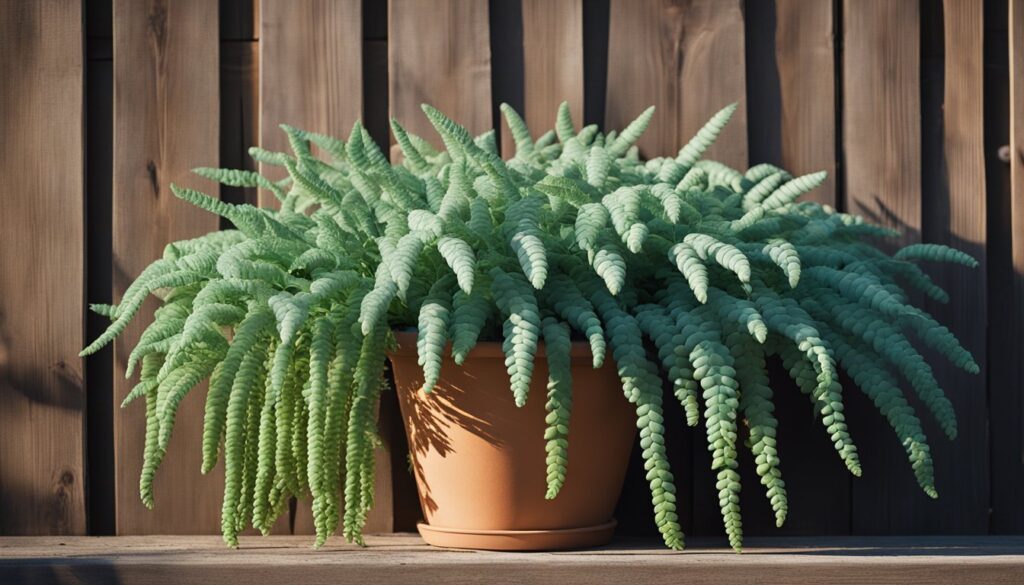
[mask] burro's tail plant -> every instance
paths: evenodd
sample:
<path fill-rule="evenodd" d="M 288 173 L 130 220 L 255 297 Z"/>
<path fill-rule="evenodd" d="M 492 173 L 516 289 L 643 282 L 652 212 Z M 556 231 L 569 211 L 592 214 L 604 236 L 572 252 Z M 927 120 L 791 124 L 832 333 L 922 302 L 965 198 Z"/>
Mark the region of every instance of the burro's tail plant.
<path fill-rule="evenodd" d="M 924 493 L 936 498 L 931 455 L 919 418 L 901 388 L 908 386 L 950 439 L 958 433 L 954 411 L 912 338 L 971 373 L 979 367 L 950 331 L 910 301 L 909 289 L 941 302 L 948 297 L 917 265 L 920 260 L 976 265 L 970 256 L 945 246 L 915 243 L 889 255 L 869 242 L 895 233 L 817 203 L 797 201 L 825 180 L 824 172 L 795 177 L 767 163 L 742 172 L 700 157 L 724 127 L 735 106 L 724 108 L 674 157 L 641 161 L 635 144 L 653 115 L 651 107 L 620 132 L 602 133 L 593 125 L 577 132 L 564 103 L 552 130 L 534 139 L 514 110 L 502 107 L 515 142 L 514 157 L 500 158 L 493 131 L 476 137 L 430 106 L 423 109 L 446 145 L 443 152 L 391 122 L 403 161 L 392 165 L 358 122 L 346 141 L 285 126 L 292 154 L 250 149 L 255 160 L 287 169 L 289 177 L 280 182 L 243 170 L 196 169 L 197 174 L 228 185 L 263 188 L 280 199 L 280 211 L 226 203 L 193 190 L 174 187 L 177 197 L 232 221 L 235 228 L 168 245 L 163 256 L 143 271 L 115 306 L 93 306 L 113 321 L 108 330 L 81 353 L 91 354 L 122 332 L 150 293 L 164 301 L 129 357 L 128 376 L 139 370 L 141 379 L 124 401 L 144 399 L 147 420 L 140 492 L 145 505 L 153 505 L 152 482 L 168 445 L 179 404 L 196 385 L 209 377 L 203 438 L 203 472 L 209 471 L 223 453 L 226 475 L 222 517 L 223 538 L 232 546 L 247 523 L 267 533 L 290 497 L 311 494 L 318 546 L 341 525 L 345 539 L 358 542 L 372 500 L 376 401 L 385 384 L 385 360 L 394 328 L 418 328 L 418 349 L 428 392 L 437 381 L 447 346 L 460 364 L 479 340 L 503 340 L 511 391 L 520 406 L 527 400 L 535 355 L 543 338 L 552 374 L 547 398 L 548 498 L 555 498 L 565 478 L 571 392 L 568 354 L 572 337 L 589 342 L 595 367 L 613 359 L 626 397 L 635 410 L 657 526 L 669 548 L 683 548 L 675 484 L 666 449 L 663 380 L 681 403 L 688 426 L 704 424 L 726 533 L 734 549 L 742 546 L 737 451 L 746 444 L 779 526 L 786 520 L 788 505 L 776 440 L 777 424 L 765 359 L 776 356 L 812 404 L 839 458 L 854 476 L 862 466 L 845 418 L 840 369 L 869 397 L 894 430 Z"/>

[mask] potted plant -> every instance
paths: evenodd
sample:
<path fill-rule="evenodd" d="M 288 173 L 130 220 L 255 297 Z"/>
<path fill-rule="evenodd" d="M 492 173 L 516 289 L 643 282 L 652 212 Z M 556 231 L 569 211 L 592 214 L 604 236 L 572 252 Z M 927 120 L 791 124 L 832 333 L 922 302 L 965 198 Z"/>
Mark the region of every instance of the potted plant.
<path fill-rule="evenodd" d="M 357 543 L 372 500 L 375 408 L 390 357 L 427 524 L 420 527 L 429 543 L 490 548 L 561 548 L 606 542 L 630 449 L 638 430 L 658 527 L 668 548 L 684 546 L 664 437 L 663 387 L 682 403 L 689 426 L 704 423 L 726 532 L 733 547 L 742 546 L 737 450 L 748 444 L 779 526 L 789 509 L 775 440 L 776 422 L 765 359 L 776 355 L 814 406 L 840 458 L 854 476 L 861 473 L 857 450 L 847 430 L 839 374 L 841 367 L 889 421 L 925 494 L 936 497 L 928 442 L 900 386 L 902 377 L 951 439 L 956 435 L 956 416 L 910 336 L 972 373 L 979 367 L 948 330 L 911 302 L 908 287 L 942 302 L 948 298 L 915 263 L 924 260 L 976 264 L 967 254 L 943 246 L 915 243 L 889 256 L 870 241 L 895 232 L 798 198 L 824 181 L 824 172 L 797 177 L 766 163 L 742 172 L 701 158 L 735 108 L 722 109 L 675 158 L 640 159 L 634 144 L 649 122 L 653 107 L 619 133 L 575 127 L 564 103 L 552 130 L 534 140 L 517 113 L 502 106 L 517 147 L 509 161 L 499 157 L 493 131 L 476 137 L 428 105 L 423 109 L 445 143 L 443 152 L 391 122 L 404 161 L 392 165 L 358 122 L 346 142 L 285 126 L 292 154 L 250 150 L 259 162 L 286 167 L 289 177 L 278 182 L 244 170 L 197 169 L 196 173 L 228 185 L 265 188 L 281 200 L 280 211 L 228 204 L 193 190 L 174 187 L 176 196 L 230 220 L 236 228 L 168 245 L 163 256 L 139 275 L 116 306 L 94 306 L 113 323 L 82 355 L 93 352 L 122 332 L 150 293 L 164 301 L 129 357 L 128 374 L 139 368 L 141 380 L 125 400 L 144 399 L 147 421 L 140 497 L 152 506 L 152 481 L 168 444 L 178 405 L 195 385 L 209 377 L 203 440 L 203 472 L 223 453 L 226 475 L 221 527 L 231 546 L 246 523 L 267 532 L 290 497 L 311 494 L 318 546 L 341 524 L 344 537 Z"/>

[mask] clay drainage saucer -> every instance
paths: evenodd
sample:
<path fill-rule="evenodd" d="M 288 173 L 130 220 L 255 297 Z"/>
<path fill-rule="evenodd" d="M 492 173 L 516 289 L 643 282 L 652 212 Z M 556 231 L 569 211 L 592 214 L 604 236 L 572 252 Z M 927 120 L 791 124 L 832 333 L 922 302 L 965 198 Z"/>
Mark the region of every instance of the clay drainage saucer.
<path fill-rule="evenodd" d="M 589 527 L 553 530 L 471 530 L 437 527 L 421 523 L 416 526 L 426 543 L 437 547 L 505 551 L 563 550 L 585 548 L 603 545 L 610 541 L 617 522 L 613 519 L 606 523 Z"/>

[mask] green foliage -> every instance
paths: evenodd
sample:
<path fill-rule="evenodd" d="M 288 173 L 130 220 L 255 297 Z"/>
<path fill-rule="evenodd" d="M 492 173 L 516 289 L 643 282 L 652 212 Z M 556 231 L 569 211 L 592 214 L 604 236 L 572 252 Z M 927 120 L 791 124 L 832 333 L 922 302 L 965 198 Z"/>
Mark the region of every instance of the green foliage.
<path fill-rule="evenodd" d="M 951 332 L 910 300 L 905 285 L 943 302 L 949 298 L 917 264 L 921 261 L 977 265 L 967 254 L 937 244 L 913 244 L 890 256 L 866 241 L 894 232 L 798 198 L 825 181 L 824 172 L 795 177 L 769 164 L 758 165 L 743 173 L 702 157 L 736 108 L 723 108 L 675 157 L 640 160 L 636 144 L 654 114 L 649 108 L 618 135 L 589 126 L 576 130 L 566 104 L 561 105 L 552 131 L 534 137 L 517 112 L 501 107 L 517 147 L 512 160 L 499 158 L 494 132 L 475 137 L 432 107 L 423 108 L 446 146 L 443 152 L 391 122 L 404 161 L 393 166 L 359 123 L 345 141 L 284 126 L 293 154 L 251 149 L 254 159 L 286 169 L 289 178 L 276 182 L 249 171 L 197 168 L 197 174 L 229 185 L 266 188 L 281 200 L 280 211 L 230 204 L 196 191 L 174 187 L 175 196 L 230 220 L 237 228 L 171 244 L 125 291 L 118 305 L 92 307 L 112 324 L 83 354 L 94 352 L 123 332 L 151 293 L 163 302 L 128 358 L 129 376 L 140 364 L 139 381 L 123 402 L 145 398 L 146 421 L 140 491 L 143 504 L 153 506 L 153 480 L 168 445 L 178 407 L 194 387 L 210 377 L 204 421 L 202 471 L 210 471 L 223 453 L 226 475 L 222 520 L 224 539 L 233 547 L 247 523 L 266 533 L 292 497 L 311 496 L 318 546 L 337 530 L 356 543 L 373 501 L 373 450 L 378 441 L 374 416 L 393 328 L 416 328 L 426 391 L 440 383 L 449 341 L 454 362 L 461 365 L 479 341 L 502 341 L 512 398 L 518 406 L 526 403 L 538 353 L 547 361 L 546 498 L 556 498 L 567 477 L 572 393 L 570 353 L 577 338 L 589 345 L 595 369 L 612 358 L 626 397 L 636 412 L 642 452 L 658 528 L 671 549 L 684 545 L 664 433 L 663 392 L 670 387 L 692 427 L 703 422 L 726 534 L 734 548 L 741 548 L 739 449 L 751 449 L 759 479 L 780 526 L 790 507 L 782 474 L 768 359 L 780 359 L 799 390 L 807 395 L 839 457 L 855 476 L 861 473 L 858 453 L 845 419 L 842 368 L 891 425 L 924 492 L 936 496 L 930 447 L 903 387 L 907 386 L 950 439 L 957 434 L 955 413 L 914 339 L 968 372 L 979 368 Z M 330 159 L 315 158 L 313 143 Z"/>
<path fill-rule="evenodd" d="M 547 412 L 546 419 L 547 428 L 545 432 L 547 459 L 547 486 L 546 499 L 554 499 L 565 482 L 567 472 L 569 423 L 572 403 L 571 382 L 571 365 L 570 354 L 571 348 L 570 329 L 568 325 L 549 317 L 542 322 L 546 358 L 549 374 L 547 401 L 545 407 Z"/>

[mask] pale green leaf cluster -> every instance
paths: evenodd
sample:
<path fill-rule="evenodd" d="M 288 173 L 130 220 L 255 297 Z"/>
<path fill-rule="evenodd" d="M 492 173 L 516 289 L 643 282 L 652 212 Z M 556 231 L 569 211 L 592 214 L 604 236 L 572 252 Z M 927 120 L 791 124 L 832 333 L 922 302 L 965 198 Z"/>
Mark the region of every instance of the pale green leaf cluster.
<path fill-rule="evenodd" d="M 854 476 L 862 473 L 857 449 L 847 424 L 840 373 L 843 369 L 890 423 L 924 492 L 936 497 L 929 446 L 912 402 L 922 405 L 951 439 L 957 432 L 955 413 L 917 346 L 923 344 L 969 372 L 979 367 L 950 331 L 912 302 L 911 288 L 940 301 L 949 297 L 914 263 L 919 260 L 974 265 L 969 255 L 943 246 L 918 243 L 889 256 L 870 241 L 894 232 L 799 197 L 822 183 L 823 172 L 797 177 L 766 163 L 741 172 L 702 157 L 735 108 L 722 109 L 675 157 L 641 160 L 635 143 L 654 115 L 650 108 L 620 133 L 575 126 L 564 104 L 552 130 L 535 138 L 517 113 L 503 106 L 517 150 L 499 157 L 493 132 L 476 137 L 432 107 L 423 108 L 446 147 L 443 151 L 391 122 L 404 162 L 393 166 L 359 123 L 345 141 L 284 126 L 293 152 L 250 151 L 258 161 L 286 168 L 289 178 L 276 182 L 247 171 L 199 169 L 198 174 L 235 186 L 259 186 L 281 199 L 279 211 L 224 203 L 196 191 L 174 188 L 178 197 L 230 220 L 237 228 L 173 244 L 133 282 L 116 306 L 95 307 L 113 323 L 84 353 L 91 353 L 121 333 L 151 293 L 164 302 L 129 357 L 129 374 L 141 364 L 140 381 L 125 401 L 145 397 L 147 423 L 140 485 L 143 502 L 153 505 L 152 481 L 166 450 L 179 405 L 191 390 L 208 377 L 202 471 L 209 471 L 223 455 L 226 473 L 222 528 L 228 544 L 249 524 L 267 532 L 292 497 L 311 496 L 318 546 L 341 525 L 344 537 L 357 542 L 372 501 L 376 402 L 384 384 L 385 361 L 393 329 L 415 328 L 425 392 L 442 383 L 445 361 L 463 364 L 479 341 L 502 341 L 512 398 L 519 405 L 546 398 L 546 497 L 555 499 L 567 478 L 573 395 L 570 353 L 574 342 L 587 343 L 595 369 L 611 358 L 635 415 L 656 524 L 669 548 L 682 548 L 683 538 L 665 435 L 664 388 L 671 388 L 690 426 L 704 425 L 726 534 L 735 549 L 741 546 L 739 450 L 748 448 L 779 526 L 789 511 L 767 362 L 779 360 L 807 398 L 839 458 Z M 538 358 L 547 364 L 547 397 L 528 396 Z"/>

